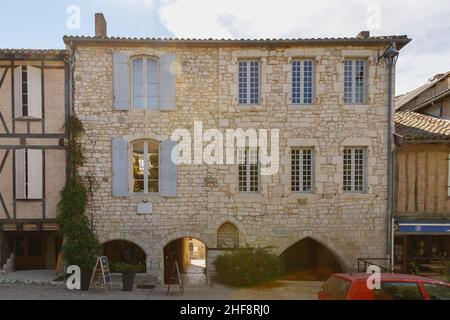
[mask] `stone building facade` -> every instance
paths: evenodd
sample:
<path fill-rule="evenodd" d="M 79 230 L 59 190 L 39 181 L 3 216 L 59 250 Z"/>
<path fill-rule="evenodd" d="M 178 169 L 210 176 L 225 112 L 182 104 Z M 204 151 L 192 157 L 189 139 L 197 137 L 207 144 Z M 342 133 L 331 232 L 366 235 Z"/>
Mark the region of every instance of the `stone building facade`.
<path fill-rule="evenodd" d="M 92 37 L 65 37 L 64 41 L 74 58 L 74 112 L 84 125 L 85 133 L 81 141 L 84 147 L 85 163 L 81 169 L 81 175 L 93 181 L 90 205 L 95 233 L 102 243 L 118 240 L 134 243 L 145 251 L 147 272 L 162 280 L 165 266 L 164 248 L 174 240 L 185 237 L 197 238 L 206 244 L 208 257 L 217 255 L 214 250 L 218 245 L 218 231 L 225 222 L 237 227 L 239 246 L 272 246 L 278 255 L 302 239 L 311 238 L 332 253 L 343 270 L 354 270 L 359 257 L 385 257 L 387 253 L 386 239 L 387 175 L 387 68 L 376 58 L 394 41 L 399 49 L 410 41 L 405 36 L 375 37 L 363 33 L 354 38 L 336 39 L 257 40 L 201 40 L 108 38 L 105 33 Z M 180 128 L 193 132 L 194 121 L 202 121 L 203 129 L 214 128 L 223 131 L 228 128 L 279 129 L 280 168 L 277 174 L 260 177 L 258 192 L 239 192 L 238 165 L 179 164 L 176 169 L 175 192 L 164 193 L 161 183 L 159 192 L 144 194 L 135 193 L 132 185 L 118 196 L 114 196 L 114 164 L 114 139 L 122 140 L 130 158 L 132 142 L 142 139 L 161 143 L 171 137 L 173 130 Z M 172 58 L 169 69 L 174 79 L 174 106 L 137 109 L 129 102 L 117 108 L 115 57 L 119 54 L 124 64 L 131 68 L 133 57 L 152 57 L 161 63 L 169 53 Z M 314 62 L 313 100 L 311 104 L 292 104 L 292 60 L 306 58 Z M 313 156 L 312 192 L 293 192 L 291 188 L 291 147 L 311 148 Z M 260 68 L 260 103 L 256 105 L 239 104 L 238 90 L 239 62 L 249 60 L 258 60 Z M 365 84 L 365 99 L 363 103 L 349 104 L 344 102 L 344 68 L 346 59 L 358 59 L 366 61 Z M 364 189 L 360 192 L 345 192 L 343 186 L 344 148 L 364 147 Z M 147 208 L 147 214 L 138 214 L 143 207 Z M 128 169 L 128 180 L 133 174 L 133 169 Z"/>

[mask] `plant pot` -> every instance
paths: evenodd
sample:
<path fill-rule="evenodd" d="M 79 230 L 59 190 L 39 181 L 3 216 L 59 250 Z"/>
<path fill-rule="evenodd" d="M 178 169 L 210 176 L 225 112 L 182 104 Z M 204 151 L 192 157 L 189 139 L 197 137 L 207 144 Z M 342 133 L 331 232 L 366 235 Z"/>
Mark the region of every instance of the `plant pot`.
<path fill-rule="evenodd" d="M 123 272 L 122 275 L 123 291 L 133 291 L 135 279 L 136 274 L 135 273 L 127 272 Z"/>
<path fill-rule="evenodd" d="M 81 275 L 80 284 L 81 290 L 83 290 L 85 291 L 89 290 L 90 283 L 92 274 L 92 270 L 81 270 Z"/>

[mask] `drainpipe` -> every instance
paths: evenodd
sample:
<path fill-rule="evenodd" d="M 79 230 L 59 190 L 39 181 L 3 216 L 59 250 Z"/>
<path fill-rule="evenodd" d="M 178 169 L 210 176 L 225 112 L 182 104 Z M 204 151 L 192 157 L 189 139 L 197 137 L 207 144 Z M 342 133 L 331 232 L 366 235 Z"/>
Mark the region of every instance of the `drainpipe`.
<path fill-rule="evenodd" d="M 392 149 L 393 131 L 393 107 L 392 103 L 393 97 L 393 72 L 399 53 L 395 47 L 395 42 L 384 52 L 382 56 L 388 69 L 388 101 L 387 105 L 388 109 L 388 126 L 387 143 L 388 155 L 387 153 L 388 166 L 387 197 L 388 195 L 387 208 L 387 216 L 386 220 L 387 234 L 386 252 L 390 262 L 390 270 L 393 271 L 394 255 L 394 236 L 393 229 L 394 225 L 393 204 L 393 191 L 394 187 L 393 172 L 393 167 L 394 154 Z"/>

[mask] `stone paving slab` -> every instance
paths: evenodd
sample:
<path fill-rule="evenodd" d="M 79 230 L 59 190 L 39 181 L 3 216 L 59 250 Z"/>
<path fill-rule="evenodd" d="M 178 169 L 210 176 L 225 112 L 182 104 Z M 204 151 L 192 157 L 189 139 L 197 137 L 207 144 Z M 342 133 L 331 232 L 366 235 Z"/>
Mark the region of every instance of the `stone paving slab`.
<path fill-rule="evenodd" d="M 136 289 L 131 292 L 125 292 L 115 288 L 113 290 L 106 292 L 102 289 L 95 289 L 88 292 L 76 290 L 69 290 L 62 285 L 58 286 L 43 286 L 35 284 L 26 284 L 22 283 L 8 284 L 0 284 L 0 300 L 69 300 L 174 300 L 181 299 L 204 300 L 208 299 L 219 300 L 250 300 L 254 299 L 263 300 L 275 299 L 280 300 L 288 299 L 293 300 L 312 300 L 317 299 L 317 294 L 322 282 L 292 281 L 279 281 L 279 285 L 271 288 L 250 288 L 240 289 L 221 286 L 191 287 L 186 287 L 184 296 L 180 296 L 175 287 L 170 296 L 166 296 L 167 286 L 157 286 L 152 289 Z"/>

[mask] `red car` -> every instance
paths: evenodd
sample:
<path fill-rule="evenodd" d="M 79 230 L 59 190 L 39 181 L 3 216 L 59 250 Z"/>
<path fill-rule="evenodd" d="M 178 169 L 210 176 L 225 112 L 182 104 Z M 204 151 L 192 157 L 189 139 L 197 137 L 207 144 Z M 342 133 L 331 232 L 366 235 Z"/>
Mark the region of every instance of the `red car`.
<path fill-rule="evenodd" d="M 429 278 L 413 275 L 381 273 L 381 285 L 380 289 L 368 289 L 367 280 L 370 274 L 364 273 L 343 273 L 332 275 L 322 286 L 318 295 L 319 300 L 450 300 L 450 284 L 445 282 L 439 281 Z"/>

